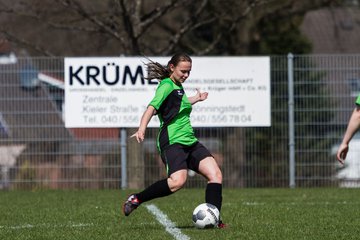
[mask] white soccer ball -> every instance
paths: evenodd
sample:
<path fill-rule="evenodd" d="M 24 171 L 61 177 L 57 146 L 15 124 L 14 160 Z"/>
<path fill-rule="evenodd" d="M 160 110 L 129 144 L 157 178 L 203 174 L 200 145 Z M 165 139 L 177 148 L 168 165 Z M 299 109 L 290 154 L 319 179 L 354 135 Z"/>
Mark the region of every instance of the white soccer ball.
<path fill-rule="evenodd" d="M 201 229 L 208 228 L 212 228 L 218 225 L 219 221 L 220 214 L 218 209 L 213 205 L 208 203 L 203 203 L 199 205 L 194 209 L 192 219 L 195 227 Z"/>

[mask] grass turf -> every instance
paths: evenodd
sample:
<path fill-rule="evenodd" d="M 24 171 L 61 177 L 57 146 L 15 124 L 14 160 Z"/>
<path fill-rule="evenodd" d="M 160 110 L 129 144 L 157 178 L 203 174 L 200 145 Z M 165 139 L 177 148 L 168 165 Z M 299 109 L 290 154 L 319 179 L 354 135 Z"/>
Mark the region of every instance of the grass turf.
<path fill-rule="evenodd" d="M 222 217 L 225 223 L 229 224 L 229 228 L 200 230 L 194 228 L 191 221 L 191 215 L 194 208 L 204 200 L 204 189 L 184 189 L 168 197 L 154 200 L 146 204 L 154 204 L 186 235 L 191 239 L 277 239 L 319 239 L 358 239 L 360 235 L 359 225 L 360 209 L 359 189 L 313 188 L 315 189 L 225 189 L 223 195 L 223 202 Z M 121 205 L 131 191 L 99 191 L 93 190 L 63 191 L 46 190 L 42 191 L 0 191 L 0 239 L 34 239 L 38 240 L 43 239 L 90 239 L 94 240 L 99 239 L 174 239 L 145 207 L 141 206 L 128 217 L 124 217 L 121 212 Z"/>

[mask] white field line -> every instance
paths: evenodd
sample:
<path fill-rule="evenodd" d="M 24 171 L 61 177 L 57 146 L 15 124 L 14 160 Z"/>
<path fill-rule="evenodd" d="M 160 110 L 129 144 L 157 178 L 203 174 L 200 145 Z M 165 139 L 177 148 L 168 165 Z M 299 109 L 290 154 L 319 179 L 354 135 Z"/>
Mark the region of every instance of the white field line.
<path fill-rule="evenodd" d="M 54 224 L 56 225 L 48 224 L 27 224 L 8 226 L 0 226 L 0 229 L 22 229 L 39 228 L 63 228 L 65 227 L 72 228 L 90 227 L 94 225 L 91 223 L 70 223 L 68 224 Z"/>
<path fill-rule="evenodd" d="M 158 222 L 165 227 L 165 230 L 173 236 L 174 236 L 176 240 L 188 240 L 191 238 L 186 235 L 182 233 L 180 229 L 176 227 L 174 223 L 170 220 L 168 218 L 166 214 L 165 214 L 158 208 L 155 205 L 151 204 L 146 206 L 149 212 L 153 214 Z"/>

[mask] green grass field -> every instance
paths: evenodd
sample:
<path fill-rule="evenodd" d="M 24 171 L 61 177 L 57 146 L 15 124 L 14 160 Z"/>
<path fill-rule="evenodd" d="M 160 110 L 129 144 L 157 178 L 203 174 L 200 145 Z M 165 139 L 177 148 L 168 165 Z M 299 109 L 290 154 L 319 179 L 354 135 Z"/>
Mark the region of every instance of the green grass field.
<path fill-rule="evenodd" d="M 315 189 L 224 189 L 222 219 L 230 226 L 226 229 L 215 229 L 199 230 L 194 228 L 191 221 L 192 210 L 199 204 L 203 202 L 204 196 L 204 189 L 184 189 L 168 197 L 155 200 L 144 204 L 140 207 L 129 217 L 124 217 L 121 212 L 121 206 L 130 191 L 93 191 L 89 190 L 67 191 L 0 191 L 0 239 L 12 239 L 66 239 L 77 240 L 84 239 L 88 240 L 105 239 L 175 239 L 148 209 L 145 205 L 153 204 L 161 210 L 175 225 L 182 234 L 190 239 L 281 239 L 338 239 L 360 239 L 359 225 L 360 221 L 360 189 L 327 189 L 317 188 Z"/>

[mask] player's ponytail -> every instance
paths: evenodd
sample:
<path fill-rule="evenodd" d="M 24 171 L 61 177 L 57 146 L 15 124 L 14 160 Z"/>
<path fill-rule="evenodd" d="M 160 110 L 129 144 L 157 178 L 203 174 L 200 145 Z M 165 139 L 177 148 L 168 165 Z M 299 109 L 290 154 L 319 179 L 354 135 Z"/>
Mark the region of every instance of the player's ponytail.
<path fill-rule="evenodd" d="M 188 62 L 192 62 L 192 59 L 187 54 L 183 53 L 178 53 L 174 55 L 173 55 L 169 62 L 168 62 L 167 66 L 163 66 L 163 65 L 157 62 L 152 61 L 151 59 L 147 58 L 149 62 L 145 64 L 147 68 L 148 75 L 145 79 L 149 80 L 153 79 L 157 79 L 160 81 L 166 78 L 170 77 L 171 73 L 170 66 L 171 64 L 176 67 L 179 62 L 184 61 Z"/>
<path fill-rule="evenodd" d="M 153 79 L 157 79 L 160 81 L 163 79 L 167 78 L 170 76 L 170 72 L 167 67 L 164 66 L 157 62 L 155 62 L 153 61 L 149 59 L 148 58 L 149 62 L 145 64 L 147 68 L 147 71 L 148 75 L 145 79 L 149 80 Z"/>

